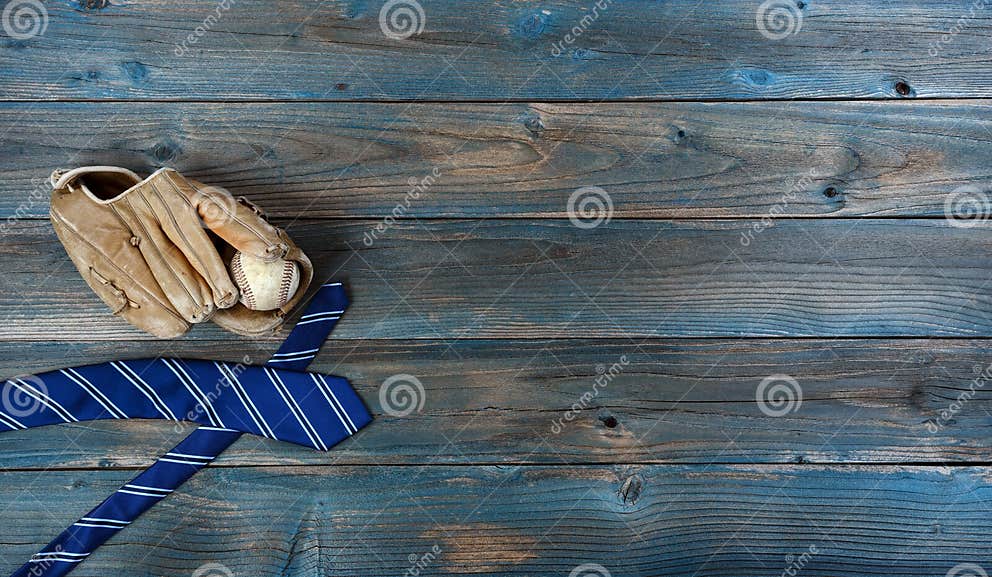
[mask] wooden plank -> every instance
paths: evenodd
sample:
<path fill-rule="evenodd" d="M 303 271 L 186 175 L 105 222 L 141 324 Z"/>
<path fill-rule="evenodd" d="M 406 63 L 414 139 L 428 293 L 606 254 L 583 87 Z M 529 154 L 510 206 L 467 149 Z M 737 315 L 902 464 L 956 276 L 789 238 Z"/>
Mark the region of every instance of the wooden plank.
<path fill-rule="evenodd" d="M 133 576 L 187 576 L 208 562 L 222 565 L 235 575 L 323 575 L 390 576 L 402 574 L 429 552 L 435 552 L 420 574 L 566 575 L 579 564 L 597 563 L 615 575 L 698 575 L 703 576 L 778 575 L 803 558 L 803 575 L 942 575 L 960 563 L 986 563 L 992 552 L 986 533 L 992 491 L 989 468 L 853 467 L 508 467 L 329 467 L 208 469 L 109 542 L 74 572 L 81 577 L 113 574 L 124 565 Z M 10 572 L 68 523 L 127 479 L 127 471 L 64 471 L 40 477 L 35 473 L 0 473 L 0 506 L 14 522 L 0 528 L 0 571 Z"/>
<path fill-rule="evenodd" d="M 335 342 L 326 347 L 312 368 L 349 378 L 376 418 L 373 424 L 329 455 L 251 436 L 243 438 L 216 463 L 221 466 L 252 464 L 338 464 L 553 463 L 760 463 L 823 462 L 870 463 L 987 461 L 992 447 L 992 398 L 987 340 L 647 340 L 577 340 L 519 341 L 463 340 L 456 343 L 412 341 Z M 192 427 L 157 421 L 71 425 L 0 434 L 4 468 L 36 469 L 143 466 L 175 444 Z M 0 376 L 120 358 L 119 343 L 4 343 L 0 360 Z M 126 357 L 163 354 L 240 361 L 246 354 L 259 362 L 276 347 L 273 343 L 186 340 L 168 344 L 140 342 L 128 347 Z M 407 401 L 400 393 L 405 384 L 413 394 Z M 782 374 L 794 376 L 795 384 L 783 378 L 765 379 Z M 228 391 L 204 386 L 222 396 Z"/>
<path fill-rule="evenodd" d="M 610 195 L 615 217 L 812 216 L 941 216 L 952 193 L 970 185 L 979 195 L 992 183 L 992 101 L 944 103 L 784 102 L 767 103 L 479 104 L 261 103 L 246 104 L 72 103 L 7 103 L 0 106 L 0 174 L 0 218 L 47 217 L 49 188 L 44 180 L 53 168 L 93 164 L 124 165 L 146 174 L 165 163 L 201 180 L 249 197 L 276 217 L 382 217 L 400 207 L 397 218 L 505 216 L 568 217 L 569 197 L 580 187 L 597 186 Z"/>
<path fill-rule="evenodd" d="M 565 220 L 409 221 L 377 229 L 381 221 L 295 221 L 289 232 L 314 260 L 319 279 L 334 278 L 347 282 L 354 304 L 334 335 L 339 339 L 602 338 L 781 336 L 989 336 L 992 332 L 992 225 L 981 221 L 973 228 L 958 228 L 942 220 L 788 220 L 766 229 L 760 221 L 648 221 L 614 220 L 593 229 L 578 228 Z M 45 221 L 17 222 L 0 244 L 0 308 L 4 316 L 0 340 L 74 340 L 150 338 L 110 315 L 82 281 Z M 211 325 L 194 329 L 195 338 L 220 338 L 224 333 Z"/>
<path fill-rule="evenodd" d="M 233 5 L 207 0 L 154 1 L 133 3 L 83 2 L 48 4 L 43 33 L 26 39 L 3 38 L 5 64 L 0 71 L 0 95 L 20 99 L 498 99 L 602 99 L 606 98 L 731 99 L 859 97 L 990 97 L 990 20 L 971 3 L 940 0 L 868 4 L 854 0 L 781 4 L 795 24 L 765 25 L 759 0 L 729 3 L 682 0 L 660 3 L 650 0 L 587 2 L 554 0 L 477 3 L 469 11 L 457 0 L 422 1 L 421 33 L 405 39 L 388 38 L 379 20 L 385 1 L 282 2 L 276 11 L 265 0 L 246 0 Z"/>

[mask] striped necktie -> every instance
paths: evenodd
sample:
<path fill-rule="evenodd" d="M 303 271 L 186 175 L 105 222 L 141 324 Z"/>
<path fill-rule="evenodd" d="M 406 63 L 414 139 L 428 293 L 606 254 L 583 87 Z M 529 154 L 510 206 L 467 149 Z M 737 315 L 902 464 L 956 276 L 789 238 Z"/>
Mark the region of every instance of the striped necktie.
<path fill-rule="evenodd" d="M 17 430 L 53 424 L 102 419 L 144 418 L 193 421 L 201 425 L 182 442 L 66 530 L 16 572 L 11 577 L 60 577 L 82 563 L 94 550 L 180 486 L 232 444 L 243 432 L 291 442 L 325 451 L 372 421 L 360 398 L 343 378 L 304 371 L 349 303 L 340 282 L 323 285 L 282 346 L 263 367 L 212 361 L 163 358 L 111 362 L 53 371 L 7 381 L 5 395 L 15 393 L 35 402 L 29 414 L 0 412 L 0 430 Z"/>

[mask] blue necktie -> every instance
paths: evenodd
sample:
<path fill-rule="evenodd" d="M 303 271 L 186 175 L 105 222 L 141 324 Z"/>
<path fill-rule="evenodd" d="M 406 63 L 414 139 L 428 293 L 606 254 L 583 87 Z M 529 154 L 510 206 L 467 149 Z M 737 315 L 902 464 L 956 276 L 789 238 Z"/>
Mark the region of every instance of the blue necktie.
<path fill-rule="evenodd" d="M 67 574 L 103 543 L 181 485 L 230 446 L 243 433 L 252 433 L 325 451 L 372 421 L 360 398 L 343 378 L 304 371 L 349 303 L 339 282 L 322 286 L 282 346 L 263 367 L 210 361 L 163 358 L 111 362 L 47 372 L 30 378 L 13 378 L 4 385 L 37 402 L 37 409 L 24 416 L 0 412 L 0 429 L 15 430 L 59 423 L 100 419 L 153 418 L 194 421 L 201 425 L 182 442 L 66 530 L 16 572 L 11 577 L 59 577 Z"/>

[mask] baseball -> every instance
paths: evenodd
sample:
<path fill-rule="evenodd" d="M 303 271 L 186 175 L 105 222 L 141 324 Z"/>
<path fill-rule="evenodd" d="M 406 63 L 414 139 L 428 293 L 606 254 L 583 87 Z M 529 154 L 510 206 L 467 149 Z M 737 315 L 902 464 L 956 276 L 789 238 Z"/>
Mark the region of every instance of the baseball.
<path fill-rule="evenodd" d="M 300 278 L 298 266 L 294 262 L 280 259 L 273 261 L 264 261 L 237 251 L 232 259 L 229 267 L 233 279 L 240 292 L 240 302 L 249 309 L 260 311 L 274 310 L 285 305 L 298 289 Z"/>

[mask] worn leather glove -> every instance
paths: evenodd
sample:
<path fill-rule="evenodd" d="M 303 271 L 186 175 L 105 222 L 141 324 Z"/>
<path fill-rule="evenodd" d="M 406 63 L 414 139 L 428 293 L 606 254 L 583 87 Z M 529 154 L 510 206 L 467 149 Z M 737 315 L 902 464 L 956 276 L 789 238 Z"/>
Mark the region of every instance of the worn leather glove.
<path fill-rule="evenodd" d="M 219 311 L 229 311 L 217 320 L 223 328 L 242 334 L 257 335 L 275 330 L 306 290 L 313 274 L 309 261 L 282 231 L 268 223 L 254 206 L 218 188 L 187 179 L 173 169 L 160 169 L 144 180 L 130 170 L 116 167 L 96 166 L 52 173 L 51 219 L 58 236 L 86 281 L 112 310 L 136 326 L 158 337 L 169 338 L 183 334 L 194 324 L 210 319 Z M 269 312 L 249 311 L 237 302 L 239 295 L 220 254 L 232 254 L 238 250 L 264 260 L 291 258 L 301 266 L 300 288 L 284 308 Z"/>

